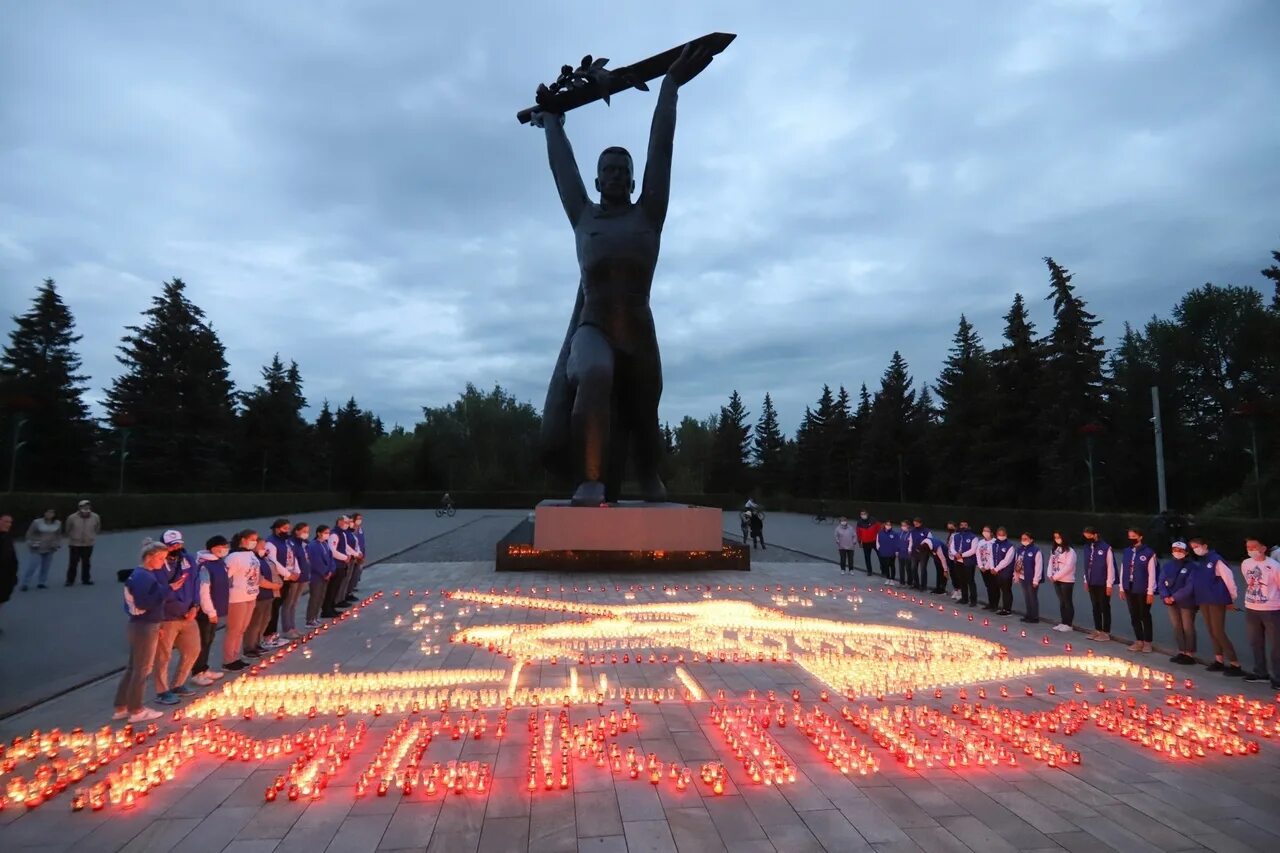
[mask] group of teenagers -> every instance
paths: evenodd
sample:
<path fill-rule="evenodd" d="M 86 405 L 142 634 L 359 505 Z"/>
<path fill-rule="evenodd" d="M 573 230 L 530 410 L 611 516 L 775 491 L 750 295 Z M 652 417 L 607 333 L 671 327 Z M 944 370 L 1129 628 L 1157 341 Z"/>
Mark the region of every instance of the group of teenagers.
<path fill-rule="evenodd" d="M 1248 538 L 1239 574 L 1243 581 L 1246 636 L 1254 657 L 1252 672 L 1244 669 L 1226 630 L 1227 612 L 1236 610 L 1240 592 L 1233 569 L 1203 537 L 1171 543 L 1171 557 L 1161 561 L 1139 528 L 1127 529 L 1128 546 L 1117 552 L 1090 526 L 1083 530 L 1084 544 L 1078 552 L 1061 531 L 1054 531 L 1046 550 L 1026 531 L 1013 541 L 1004 527 L 971 529 L 966 521 L 947 524 L 945 536 L 933 533 L 920 519 L 876 522 L 863 511 L 855 524 L 842 517 L 834 530 L 842 573 L 854 571 L 854 543 L 862 545 L 867 575 L 873 574 L 871 559 L 875 554 L 884 581 L 944 596 L 950 579 L 952 599 L 971 607 L 979 606 L 978 579 L 986 589 L 986 609 L 1004 617 L 1012 614 L 1014 586 L 1021 588 L 1026 623 L 1040 622 L 1039 590 L 1051 584 L 1060 605 L 1057 631 L 1072 632 L 1075 617 L 1074 592 L 1078 574 L 1086 587 L 1091 605 L 1094 628 L 1087 638 L 1099 642 L 1111 640 L 1111 597 L 1115 590 L 1128 609 L 1134 638 L 1130 651 L 1151 653 L 1153 633 L 1152 608 L 1157 597 L 1165 604 L 1178 652 L 1169 661 L 1181 665 L 1196 665 L 1196 619 L 1202 615 L 1213 646 L 1214 659 L 1206 669 L 1250 682 L 1267 682 L 1280 690 L 1280 545 L 1270 551 L 1260 539 Z M 931 564 L 935 570 L 933 587 L 928 583 Z"/>
<path fill-rule="evenodd" d="M 240 530 L 229 539 L 216 534 L 194 555 L 187 549 L 181 531 L 167 530 L 159 540 L 144 539 L 137 567 L 124 578 L 124 607 L 128 617 L 129 658 L 115 695 L 113 719 L 137 723 L 159 718 L 162 713 L 143 704 L 148 677 L 154 677 L 157 704 L 172 705 L 223 678 L 225 673 L 245 670 L 256 660 L 302 636 L 297 612 L 304 589 L 308 591 L 303 628 L 319 628 L 322 619 L 337 617 L 355 602 L 366 554 L 362 515 L 339 516 L 334 527 L 277 519 L 266 536 L 253 529 Z M 220 651 L 215 652 L 214 637 L 219 624 L 224 626 Z M 170 672 L 174 649 L 179 653 L 176 672 Z"/>

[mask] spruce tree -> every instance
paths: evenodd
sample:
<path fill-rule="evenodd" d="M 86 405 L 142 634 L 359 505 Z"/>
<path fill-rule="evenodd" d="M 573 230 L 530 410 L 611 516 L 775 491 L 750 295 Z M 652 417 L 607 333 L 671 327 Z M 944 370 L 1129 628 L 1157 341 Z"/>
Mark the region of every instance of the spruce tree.
<path fill-rule="evenodd" d="M 372 467 L 372 445 L 377 437 L 373 430 L 370 415 L 359 407 L 353 397 L 334 415 L 333 448 L 333 475 L 335 487 L 354 495 L 360 495 L 367 488 Z"/>
<path fill-rule="evenodd" d="M 853 479 L 852 496 L 861 496 L 867 494 L 868 482 L 861 467 L 862 453 L 862 448 L 871 414 L 871 397 L 865 383 L 862 383 L 859 390 L 858 402 L 852 417 L 850 458 L 853 462 Z"/>
<path fill-rule="evenodd" d="M 1034 337 L 1034 326 L 1030 321 L 1023 297 L 1018 292 L 1005 318 L 1004 345 L 991 354 L 994 398 L 991 419 L 993 451 L 986 474 L 993 504 L 1003 506 L 1025 506 L 1038 500 L 1041 482 L 1037 428 L 1041 417 L 1039 389 L 1042 380 L 1041 349 Z"/>
<path fill-rule="evenodd" d="M 325 399 L 312 427 L 311 456 L 312 474 L 309 480 L 313 485 L 326 490 L 333 490 L 333 463 L 334 416 L 328 400 Z M 420 465 L 418 471 L 419 478 L 425 482 L 424 471 Z"/>
<path fill-rule="evenodd" d="M 870 498 L 882 500 L 919 499 L 913 490 L 914 476 L 921 472 L 925 460 L 913 457 L 913 451 L 918 451 L 916 427 L 919 416 L 916 394 L 906 361 L 896 350 L 881 380 L 881 387 L 872 400 L 865 433 L 861 443 L 858 464 L 867 483 Z"/>
<path fill-rule="evenodd" d="M 712 448 L 711 491 L 718 493 L 744 493 L 750 490 L 748 463 L 751 427 L 747 419 L 749 415 L 742 402 L 740 395 L 734 389 L 726 406 L 722 406 L 716 428 Z"/>
<path fill-rule="evenodd" d="M 1041 430 L 1043 434 L 1041 469 L 1044 503 L 1052 503 L 1065 508 L 1084 508 L 1088 506 L 1087 472 L 1082 464 L 1087 452 L 1082 427 L 1097 421 L 1101 410 L 1104 359 L 1106 354 L 1102 338 L 1094 333 L 1100 322 L 1086 309 L 1084 300 L 1075 293 L 1071 274 L 1051 258 L 1045 257 L 1051 279 L 1051 288 L 1047 298 L 1053 302 L 1054 325 L 1044 344 L 1044 367 L 1041 386 L 1042 404 Z"/>
<path fill-rule="evenodd" d="M 1126 322 L 1118 344 L 1108 358 L 1109 381 L 1105 387 L 1103 413 L 1098 422 L 1101 431 L 1094 431 L 1094 472 L 1099 504 L 1110 508 L 1146 510 L 1156 505 L 1156 477 L 1154 464 L 1150 388 L 1159 384 L 1154 348 L 1149 340 Z"/>
<path fill-rule="evenodd" d="M 295 361 L 286 367 L 276 353 L 271 363 L 262 369 L 262 384 L 241 396 L 242 410 L 240 418 L 240 475 L 246 482 L 256 482 L 260 479 L 264 490 L 290 490 L 302 486 L 310 477 L 308 462 L 309 427 L 301 414 L 306 405 L 299 368 Z"/>
<path fill-rule="evenodd" d="M 0 357 L 0 402 L 5 416 L 0 422 L 0 447 L 6 448 L 3 465 L 6 475 L 13 456 L 13 441 L 21 443 L 11 481 L 22 490 L 87 490 L 93 486 L 91 463 L 95 429 L 83 398 L 85 377 L 80 374 L 81 360 L 74 346 L 80 341 L 72 312 L 62 300 L 52 279 L 45 279 L 27 312 L 13 318 L 15 325 Z"/>
<path fill-rule="evenodd" d="M 128 441 L 127 482 L 141 488 L 160 491 L 189 491 L 232 486 L 229 462 L 234 419 L 233 392 L 222 342 L 206 320 L 203 311 L 187 298 L 183 281 L 176 278 L 166 284 L 145 313 L 143 325 L 129 326 L 116 359 L 125 369 L 108 390 L 105 405 L 116 425 L 130 430 Z M 259 484 L 235 483 L 252 488 Z"/>
<path fill-rule="evenodd" d="M 853 418 L 850 395 L 845 387 L 841 384 L 833 404 L 831 416 L 827 428 L 829 449 L 828 456 L 832 489 L 834 493 L 846 498 L 851 497 L 853 482 L 854 451 Z"/>
<path fill-rule="evenodd" d="M 1275 312 L 1280 312 L 1280 251 L 1272 251 L 1272 257 L 1275 262 L 1269 267 L 1261 271 L 1262 275 L 1273 282 L 1274 289 L 1271 304 L 1271 310 Z"/>
<path fill-rule="evenodd" d="M 938 496 L 950 501 L 981 503 L 987 499 L 988 482 L 983 474 L 992 453 L 988 424 L 993 411 L 989 359 L 980 336 L 962 313 L 949 354 L 936 384 L 939 407 L 939 420 L 936 432 L 940 476 L 934 480 Z"/>
<path fill-rule="evenodd" d="M 762 492 L 766 495 L 779 494 L 787 483 L 785 465 L 786 441 L 779 424 L 777 413 L 770 395 L 766 393 L 762 407 L 762 412 L 754 431 L 752 451 L 752 456 L 757 469 L 757 480 Z"/>

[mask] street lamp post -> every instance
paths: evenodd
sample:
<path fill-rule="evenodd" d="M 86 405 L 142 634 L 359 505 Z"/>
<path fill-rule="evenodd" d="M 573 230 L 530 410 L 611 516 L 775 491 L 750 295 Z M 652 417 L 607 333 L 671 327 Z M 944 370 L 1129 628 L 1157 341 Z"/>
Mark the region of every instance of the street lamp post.
<path fill-rule="evenodd" d="M 1159 390 L 1157 386 L 1151 386 L 1151 392 L 1153 415 L 1151 419 L 1153 426 L 1155 445 L 1158 500 L 1160 513 L 1164 513 L 1168 510 L 1163 442 L 1163 433 L 1160 409 Z"/>
<path fill-rule="evenodd" d="M 1091 513 L 1096 513 L 1095 468 L 1094 452 L 1096 435 L 1103 431 L 1103 427 L 1095 423 L 1087 423 L 1080 428 L 1080 432 L 1084 435 L 1086 446 L 1086 457 L 1085 462 L 1089 475 L 1089 486 L 1090 508 Z"/>
<path fill-rule="evenodd" d="M 13 492 L 15 487 L 16 469 L 19 453 L 22 448 L 28 443 L 20 440 L 22 431 L 28 421 L 27 417 L 19 416 L 15 423 L 7 492 Z"/>

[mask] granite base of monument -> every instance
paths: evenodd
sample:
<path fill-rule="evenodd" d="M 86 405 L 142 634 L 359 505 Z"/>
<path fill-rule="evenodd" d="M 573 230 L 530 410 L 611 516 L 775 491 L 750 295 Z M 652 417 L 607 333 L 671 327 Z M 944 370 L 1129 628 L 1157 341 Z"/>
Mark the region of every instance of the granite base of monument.
<path fill-rule="evenodd" d="M 669 503 L 657 504 L 626 502 L 598 507 L 572 507 L 568 501 L 542 501 L 529 519 L 524 520 L 497 544 L 496 567 L 499 571 L 524 570 L 594 572 L 636 570 L 654 571 L 727 569 L 750 570 L 750 549 L 724 538 L 720 509 Z"/>

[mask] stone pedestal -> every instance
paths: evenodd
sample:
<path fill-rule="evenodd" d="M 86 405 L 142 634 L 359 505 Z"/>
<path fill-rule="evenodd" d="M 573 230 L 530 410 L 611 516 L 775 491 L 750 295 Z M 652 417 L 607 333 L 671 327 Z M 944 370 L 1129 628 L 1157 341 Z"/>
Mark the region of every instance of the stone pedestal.
<path fill-rule="evenodd" d="M 723 540 L 722 513 L 719 509 L 672 503 L 623 502 L 601 507 L 574 507 L 565 500 L 544 500 L 536 506 L 533 546 L 540 550 L 687 552 L 720 550 Z"/>
<path fill-rule="evenodd" d="M 496 567 L 498 571 L 607 572 L 632 570 L 653 572 L 722 569 L 750 571 L 750 550 L 724 538 L 722 513 L 720 509 L 671 503 L 657 504 L 626 502 L 600 507 L 575 507 L 560 499 L 540 502 L 531 517 L 520 523 L 496 545 Z"/>

